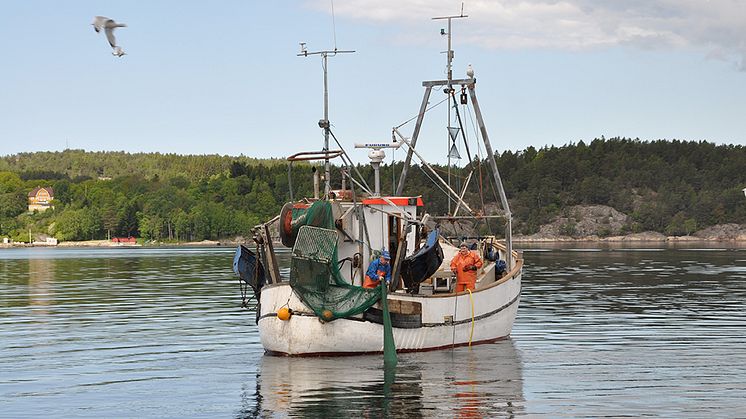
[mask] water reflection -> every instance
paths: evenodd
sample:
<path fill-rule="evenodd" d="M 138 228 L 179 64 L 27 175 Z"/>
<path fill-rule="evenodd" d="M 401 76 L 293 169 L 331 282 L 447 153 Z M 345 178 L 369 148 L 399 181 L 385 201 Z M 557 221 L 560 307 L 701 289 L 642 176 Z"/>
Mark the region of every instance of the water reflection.
<path fill-rule="evenodd" d="M 341 358 L 272 358 L 263 356 L 253 313 L 240 309 L 240 298 L 230 266 L 233 249 L 0 249 L 0 417 L 227 417 L 513 417 L 616 417 L 620 416 L 705 417 L 743 417 L 746 410 L 746 310 L 746 249 L 696 247 L 683 249 L 657 248 L 527 250 L 523 294 L 512 340 L 457 350 L 401 355 L 394 380 L 384 374 L 381 356 Z"/>
<path fill-rule="evenodd" d="M 524 411 L 522 367 L 520 357 L 511 339 L 493 344 L 451 350 L 400 355 L 394 377 L 387 377 L 380 356 L 335 357 L 321 358 L 295 358 L 263 356 L 257 376 L 255 393 L 243 392 L 243 406 L 252 406 L 241 411 L 238 416 L 243 417 L 403 417 L 412 418 L 437 417 L 478 417 L 511 416 Z"/>
<path fill-rule="evenodd" d="M 48 308 L 54 301 L 54 291 L 53 289 L 55 261 L 52 259 L 30 259 L 28 262 L 28 292 L 29 304 L 32 308 L 31 313 L 37 316 L 42 316 L 50 314 Z"/>

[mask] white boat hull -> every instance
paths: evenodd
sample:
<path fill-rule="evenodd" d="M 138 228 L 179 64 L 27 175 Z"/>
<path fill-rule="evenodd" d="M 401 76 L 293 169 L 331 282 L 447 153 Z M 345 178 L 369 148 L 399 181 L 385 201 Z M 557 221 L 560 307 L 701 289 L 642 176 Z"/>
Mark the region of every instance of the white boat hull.
<path fill-rule="evenodd" d="M 393 332 L 397 350 L 401 352 L 434 350 L 472 344 L 489 343 L 509 336 L 517 313 L 521 287 L 522 260 L 516 260 L 515 266 L 509 274 L 497 281 L 480 288 L 479 284 L 473 293 L 464 292 L 459 294 L 437 294 L 430 296 L 411 295 L 404 293 L 392 293 L 388 295 L 389 306 L 395 305 L 397 299 L 421 304 L 421 327 L 408 328 L 394 327 Z M 288 283 L 268 285 L 262 289 L 258 325 L 262 346 L 270 353 L 285 355 L 330 355 L 379 353 L 383 351 L 383 325 L 364 319 L 362 315 L 340 319 L 325 323 L 301 302 Z M 277 311 L 282 307 L 289 307 L 294 314 L 285 322 L 277 317 Z"/>

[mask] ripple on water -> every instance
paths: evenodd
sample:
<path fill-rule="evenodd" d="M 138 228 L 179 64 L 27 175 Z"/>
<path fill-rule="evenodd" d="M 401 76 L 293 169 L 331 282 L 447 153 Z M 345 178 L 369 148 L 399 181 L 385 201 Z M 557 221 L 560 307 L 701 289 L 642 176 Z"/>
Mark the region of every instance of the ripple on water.
<path fill-rule="evenodd" d="M 236 280 L 231 271 L 233 249 L 208 249 L 14 249 L 0 254 L 0 407 L 6 416 L 114 416 L 361 417 L 548 416 L 587 416 L 740 417 L 746 409 L 746 341 L 743 303 L 746 299 L 746 265 L 742 249 L 527 249 L 521 304 L 511 339 L 496 344 L 401 356 L 395 379 L 384 373 L 378 356 L 308 359 L 265 357 L 251 311 L 241 310 Z M 283 275 L 288 276 L 288 252 L 280 254 Z"/>

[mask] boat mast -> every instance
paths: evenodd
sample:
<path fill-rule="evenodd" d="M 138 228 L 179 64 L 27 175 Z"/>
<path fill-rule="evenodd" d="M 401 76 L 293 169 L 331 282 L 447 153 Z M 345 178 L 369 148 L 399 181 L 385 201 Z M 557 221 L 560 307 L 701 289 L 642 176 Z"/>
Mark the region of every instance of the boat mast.
<path fill-rule="evenodd" d="M 457 16 L 434 17 L 433 20 L 448 20 L 447 80 L 422 81 L 422 85 L 426 88 L 411 139 L 408 143 L 408 152 L 402 170 L 396 192 L 397 195 L 402 195 L 408 169 L 412 156 L 415 152 L 415 148 L 431 91 L 434 87 L 447 86 L 447 93 L 451 94 L 454 85 L 459 85 L 468 88 L 477 120 L 485 147 L 496 185 L 498 190 L 503 211 L 503 216 L 506 220 L 506 231 L 505 235 L 507 256 L 506 261 L 508 269 L 512 268 L 512 215 L 496 163 L 494 154 L 478 102 L 475 89 L 476 81 L 472 72 L 466 75 L 470 78 L 453 80 L 452 75 L 452 66 L 453 52 L 451 48 L 451 19 L 469 17 L 465 15 L 462 13 Z M 449 103 L 449 124 L 450 122 L 450 101 Z M 449 175 L 450 173 L 450 154 L 449 156 Z M 443 28 L 440 34 L 445 35 Z M 449 214 L 450 212 L 450 196 L 449 198 Z"/>
<path fill-rule="evenodd" d="M 329 153 L 329 148 L 330 125 L 328 111 L 328 86 L 327 65 L 329 56 L 334 56 L 345 53 L 354 53 L 354 50 L 339 50 L 335 48 L 332 50 L 324 50 L 312 52 L 308 52 L 305 43 L 300 43 L 301 51 L 297 56 L 303 57 L 307 57 L 311 55 L 320 55 L 322 59 L 323 76 L 324 86 L 324 117 L 318 123 L 319 127 L 324 130 L 324 144 L 323 153 Z M 328 154 L 325 154 L 324 163 L 324 178 L 325 182 L 324 191 L 324 199 L 328 199 L 331 188 L 330 183 L 331 174 L 330 171 L 330 162 Z"/>
<path fill-rule="evenodd" d="M 407 154 L 396 191 L 396 195 L 400 196 L 403 194 L 403 190 L 408 168 L 411 163 L 413 152 L 412 147 L 416 146 L 417 141 L 431 91 L 434 86 L 440 86 L 444 85 L 448 86 L 446 93 L 450 95 L 453 88 L 454 81 L 452 78 L 452 61 L 454 57 L 454 53 L 452 49 L 452 36 L 451 38 L 452 19 L 465 18 L 469 16 L 463 14 L 463 3 L 462 5 L 461 15 L 457 15 L 437 17 L 432 18 L 432 20 L 447 20 L 448 30 L 441 29 L 441 35 L 447 35 L 447 80 L 434 82 L 423 82 L 423 85 L 426 89 L 416 123 L 411 141 L 411 146 Z M 448 155 L 448 183 L 450 186 L 450 152 Z M 450 103 L 449 101 L 448 112 L 448 121 L 450 125 Z M 464 80 L 456 80 L 455 84 L 463 84 Z M 449 197 L 448 202 L 449 214 L 451 201 Z"/>
<path fill-rule="evenodd" d="M 467 15 L 463 15 L 463 3 L 462 6 L 462 10 L 460 15 L 457 15 L 431 18 L 434 20 L 447 20 L 447 33 L 441 28 L 441 35 L 447 35 L 447 49 L 446 53 L 447 57 L 447 72 L 448 88 L 444 90 L 447 95 L 451 95 L 452 89 L 451 83 L 452 79 L 452 61 L 454 57 L 454 53 L 452 49 L 451 23 L 452 19 L 469 17 Z M 449 187 L 451 184 L 451 137 L 449 132 L 447 142 L 447 161 L 448 169 L 447 173 Z M 447 109 L 447 116 L 448 126 L 450 126 L 451 116 L 451 111 L 450 100 Z M 451 213 L 451 199 L 449 198 L 447 203 L 448 205 L 448 212 Z"/>

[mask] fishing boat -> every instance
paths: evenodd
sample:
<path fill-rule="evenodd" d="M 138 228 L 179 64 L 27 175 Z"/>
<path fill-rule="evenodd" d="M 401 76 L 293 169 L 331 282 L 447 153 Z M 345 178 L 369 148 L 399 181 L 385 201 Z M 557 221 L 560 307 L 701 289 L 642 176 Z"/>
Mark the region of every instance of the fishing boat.
<path fill-rule="evenodd" d="M 448 21 L 447 79 L 423 81 L 424 94 L 410 139 L 401 133 L 402 126 L 392 129 L 392 141 L 359 143 L 354 147 L 367 149 L 374 174 L 373 188 L 368 185 L 331 129 L 328 113 L 327 58 L 352 51 L 335 50 L 308 52 L 302 43 L 300 56 L 320 55 L 323 61 L 324 77 L 324 118 L 318 122 L 324 133 L 324 148 L 320 151 L 303 151 L 288 157 L 288 178 L 291 199 L 276 217 L 256 227 L 253 232 L 254 247 L 238 246 L 232 267 L 240 279 L 244 299 L 256 297 L 256 320 L 262 345 L 269 354 L 296 356 L 346 355 L 384 352 L 384 325 L 389 318 L 396 352 L 425 351 L 494 342 L 509 337 L 517 313 L 521 292 L 522 254 L 512 249 L 511 214 L 477 98 L 477 82 L 470 65 L 464 78 L 452 78 L 451 20 L 462 16 L 442 17 Z M 462 126 L 460 107 L 470 107 L 478 125 L 477 146 L 483 147 L 486 157 L 484 161 L 491 173 L 488 178 L 498 193 L 501 207 L 490 214 L 472 208 L 464 198 L 474 169 L 459 190 L 455 190 L 417 151 L 417 142 L 433 89 L 445 91 L 450 123 L 452 110 Z M 419 159 L 419 166 L 448 196 L 454 207 L 445 215 L 428 214 L 420 194 L 403 194 L 412 158 Z M 483 261 L 474 288 L 456 292 L 455 276 L 449 265 L 459 250 L 456 245 L 465 239 Z M 497 217 L 504 222 L 504 237 L 487 236 L 455 237 L 442 233 L 441 224 L 455 221 L 486 222 Z M 388 148 L 405 148 L 407 153 L 395 193 L 383 196 L 380 186 L 380 167 Z M 291 174 L 294 162 L 323 161 L 323 181 L 320 171 L 313 171 L 314 195 L 295 199 Z M 365 270 L 386 251 L 390 254 L 392 270 L 390 284 L 383 291 L 363 287 Z M 467 139 L 462 127 L 447 127 L 452 147 L 448 159 L 457 158 L 456 144 L 462 140 L 468 151 Z M 278 258 L 281 246 L 290 249 L 289 278 L 281 276 Z M 332 178 L 331 161 L 339 161 L 340 173 L 337 184 Z M 330 148 L 330 138 L 335 141 L 337 148 Z"/>

